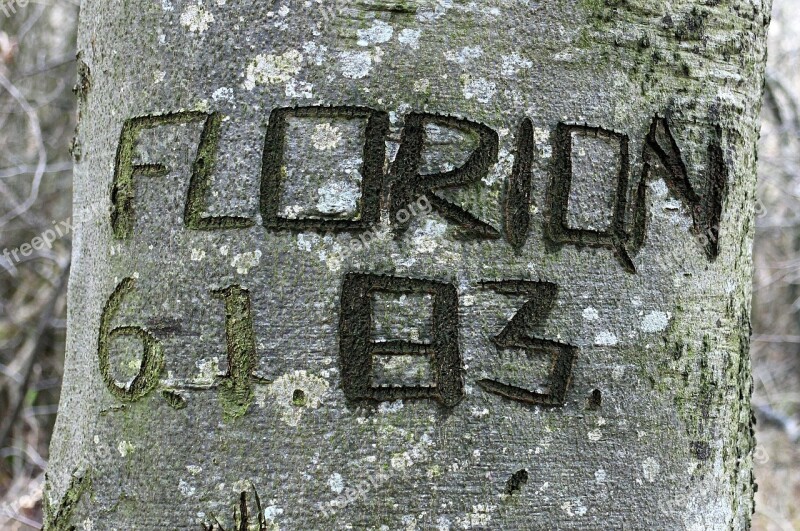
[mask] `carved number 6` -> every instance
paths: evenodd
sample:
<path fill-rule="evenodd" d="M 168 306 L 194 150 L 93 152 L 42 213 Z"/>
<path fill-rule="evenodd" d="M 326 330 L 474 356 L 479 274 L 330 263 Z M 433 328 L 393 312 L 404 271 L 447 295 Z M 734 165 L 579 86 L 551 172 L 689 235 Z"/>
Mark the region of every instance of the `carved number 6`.
<path fill-rule="evenodd" d="M 142 327 L 126 326 L 111 329 L 111 324 L 119 309 L 125 295 L 133 290 L 135 283 L 134 278 L 125 278 L 117 287 L 110 297 L 104 309 L 101 319 L 98 346 L 98 358 L 100 372 L 108 390 L 117 398 L 124 402 L 134 402 L 148 394 L 158 383 L 158 377 L 164 367 L 164 360 L 163 349 L 156 337 Z M 142 357 L 139 371 L 129 384 L 120 385 L 112 374 L 110 358 L 110 344 L 119 337 L 134 337 L 141 340 L 143 348 Z"/>

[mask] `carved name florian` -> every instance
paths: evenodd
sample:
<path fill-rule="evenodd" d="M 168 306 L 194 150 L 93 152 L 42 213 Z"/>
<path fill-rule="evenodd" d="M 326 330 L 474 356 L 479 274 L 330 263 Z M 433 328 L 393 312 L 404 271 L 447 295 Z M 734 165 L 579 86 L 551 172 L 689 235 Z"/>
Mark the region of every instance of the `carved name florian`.
<path fill-rule="evenodd" d="M 398 238 L 410 227 L 406 207 L 424 196 L 431 210 L 458 227 L 462 234 L 473 239 L 504 240 L 518 251 L 526 245 L 531 224 L 532 175 L 535 158 L 534 125 L 525 117 L 517 131 L 515 160 L 502 197 L 504 226 L 501 230 L 441 196 L 439 192 L 482 182 L 498 160 L 499 134 L 488 126 L 465 119 L 427 113 L 406 114 L 395 159 L 386 165 L 390 124 L 389 113 L 368 108 L 343 106 L 286 108 L 272 110 L 264 143 L 261 174 L 260 211 L 263 227 L 272 232 L 326 231 L 358 233 L 371 230 L 386 210 Z M 647 231 L 647 187 L 657 162 L 667 171 L 664 179 L 670 192 L 687 207 L 708 260 L 718 256 L 718 234 L 728 177 L 718 128 L 707 149 L 707 169 L 702 193 L 695 189 L 667 119 L 654 117 L 642 148 L 643 171 L 635 190 L 631 190 L 630 141 L 628 135 L 594 126 L 558 123 L 552 135 L 553 153 L 546 202 L 544 236 L 549 251 L 568 245 L 608 248 L 628 272 L 637 273 L 632 258 L 644 245 Z M 342 389 L 348 402 L 377 402 L 401 399 L 429 399 L 451 408 L 464 396 L 464 373 L 459 344 L 459 300 L 456 285 L 432 280 L 376 275 L 370 272 L 349 272 L 344 277 L 340 300 L 339 349 Z M 292 217 L 280 208 L 288 179 L 285 159 L 291 120 L 356 121 L 364 122 L 358 205 L 350 218 L 318 212 Z M 127 119 L 120 136 L 111 195 L 113 237 L 126 241 L 135 233 L 135 179 L 164 177 L 170 171 L 163 163 L 135 164 L 137 140 L 144 131 L 182 124 L 203 124 L 192 169 L 184 211 L 184 224 L 189 231 L 235 230 L 253 227 L 255 221 L 243 216 L 206 216 L 206 203 L 215 167 L 222 119 L 219 113 L 183 112 Z M 528 330 L 545 324 L 555 303 L 559 288 L 553 283 L 506 279 L 479 282 L 482 289 L 507 296 L 524 297 L 525 302 L 493 340 L 498 351 L 521 349 L 528 356 L 544 356 L 552 360 L 547 392 L 489 378 L 477 381 L 482 390 L 525 405 L 558 406 L 565 403 L 578 347 L 528 335 Z M 101 318 L 98 346 L 99 371 L 109 392 L 122 402 L 137 401 L 158 387 L 165 356 L 160 341 L 143 326 L 111 326 L 125 297 L 135 289 L 134 278 L 125 278 L 109 297 Z M 212 292 L 224 302 L 227 343 L 227 372 L 209 387 L 219 391 L 226 416 L 242 416 L 254 400 L 253 382 L 267 382 L 256 375 L 257 357 L 250 293 L 239 285 Z M 612 198 L 610 221 L 603 226 L 577 226 L 569 211 L 575 185 L 574 142 L 597 139 L 614 148 L 617 162 L 608 196 Z M 380 294 L 423 296 L 432 299 L 430 339 L 416 341 L 374 340 L 373 298 Z M 421 172 L 430 125 L 463 132 L 477 139 L 477 145 L 459 167 L 437 173 Z M 417 357 L 428 362 L 431 378 L 425 385 L 375 384 L 375 357 Z M 111 343 L 124 336 L 141 341 L 142 353 L 138 374 L 126 385 L 115 380 L 111 366 Z M 176 410 L 187 406 L 181 389 L 162 390 L 163 398 Z"/>
<path fill-rule="evenodd" d="M 465 119 L 427 113 L 406 114 L 397 155 L 385 173 L 386 144 L 390 129 L 389 113 L 362 107 L 314 107 L 279 108 L 272 111 L 264 143 L 261 175 L 260 212 L 263 225 L 269 231 L 366 231 L 380 220 L 381 209 L 388 210 L 398 235 L 408 229 L 408 220 L 396 215 L 419 196 L 426 196 L 437 214 L 460 229 L 463 235 L 476 239 L 498 239 L 502 237 L 517 250 L 528 242 L 533 164 L 535 155 L 534 128 L 530 119 L 524 119 L 518 129 L 515 162 L 503 196 L 504 227 L 502 231 L 436 193 L 448 189 L 457 189 L 482 181 L 498 160 L 499 134 L 488 126 Z M 728 178 L 718 130 L 708 148 L 704 190 L 695 189 L 667 119 L 655 116 L 642 149 L 643 171 L 636 190 L 631 194 L 630 142 L 628 135 L 593 126 L 558 123 L 552 136 L 554 154 L 546 202 L 544 238 L 550 251 L 566 245 L 608 248 L 628 272 L 636 273 L 632 258 L 645 244 L 647 224 L 647 185 L 657 161 L 666 169 L 665 185 L 692 215 L 694 230 L 709 260 L 717 258 L 719 227 Z M 352 220 L 318 213 L 312 216 L 288 218 L 279 211 L 286 180 L 284 165 L 288 119 L 359 120 L 365 121 L 359 204 Z M 134 164 L 137 140 L 144 130 L 179 124 L 204 123 L 185 202 L 184 223 L 189 230 L 236 230 L 254 226 L 254 220 L 241 216 L 204 216 L 212 175 L 215 168 L 222 115 L 192 111 L 127 119 L 121 131 L 113 179 L 111 222 L 116 239 L 129 239 L 133 233 L 135 206 L 134 179 L 164 177 L 169 171 L 164 164 Z M 574 226 L 568 215 L 573 187 L 574 155 L 573 144 L 576 138 L 600 138 L 617 150 L 619 170 L 614 180 L 605 184 L 612 189 L 611 222 L 604 228 Z M 459 168 L 433 174 L 422 174 L 420 170 L 426 146 L 427 124 L 453 129 L 478 137 L 478 145 Z"/>

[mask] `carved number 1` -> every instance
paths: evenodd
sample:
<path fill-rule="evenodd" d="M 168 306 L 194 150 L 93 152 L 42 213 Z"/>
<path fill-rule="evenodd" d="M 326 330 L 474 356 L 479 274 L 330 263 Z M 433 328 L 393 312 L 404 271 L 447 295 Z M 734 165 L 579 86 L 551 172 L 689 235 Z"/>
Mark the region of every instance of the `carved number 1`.
<path fill-rule="evenodd" d="M 244 415 L 254 399 L 254 395 L 250 380 L 256 364 L 256 345 L 251 308 L 251 300 L 249 291 L 237 285 L 211 292 L 223 300 L 225 305 L 225 319 L 228 367 L 226 375 L 222 377 L 219 390 L 222 406 L 226 416 L 237 417 Z"/>

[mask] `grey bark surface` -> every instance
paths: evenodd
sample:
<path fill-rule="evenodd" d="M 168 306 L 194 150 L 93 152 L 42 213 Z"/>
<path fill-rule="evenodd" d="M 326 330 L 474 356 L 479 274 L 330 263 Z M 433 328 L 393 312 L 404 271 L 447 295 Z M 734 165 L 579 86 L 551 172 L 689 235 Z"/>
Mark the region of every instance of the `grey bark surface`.
<path fill-rule="evenodd" d="M 242 522 L 258 529 L 746 529 L 753 509 L 751 384 L 748 351 L 755 166 L 769 0 L 443 1 L 276 2 L 90 1 L 81 2 L 81 116 L 76 142 L 74 262 L 70 279 L 67 365 L 48 478 L 47 526 L 52 529 L 239 529 Z"/>

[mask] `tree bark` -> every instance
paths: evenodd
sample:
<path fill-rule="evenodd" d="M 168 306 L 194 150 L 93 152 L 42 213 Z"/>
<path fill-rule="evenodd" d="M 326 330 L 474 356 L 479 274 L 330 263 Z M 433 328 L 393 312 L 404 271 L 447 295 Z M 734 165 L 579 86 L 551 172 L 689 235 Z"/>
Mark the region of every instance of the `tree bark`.
<path fill-rule="evenodd" d="M 83 2 L 80 28 L 81 118 L 77 139 L 74 262 L 71 281 L 67 365 L 46 494 L 48 528 L 123 529 L 745 529 L 753 509 L 751 382 L 748 352 L 755 167 L 769 0 L 515 2 L 393 1 L 163 2 Z"/>

